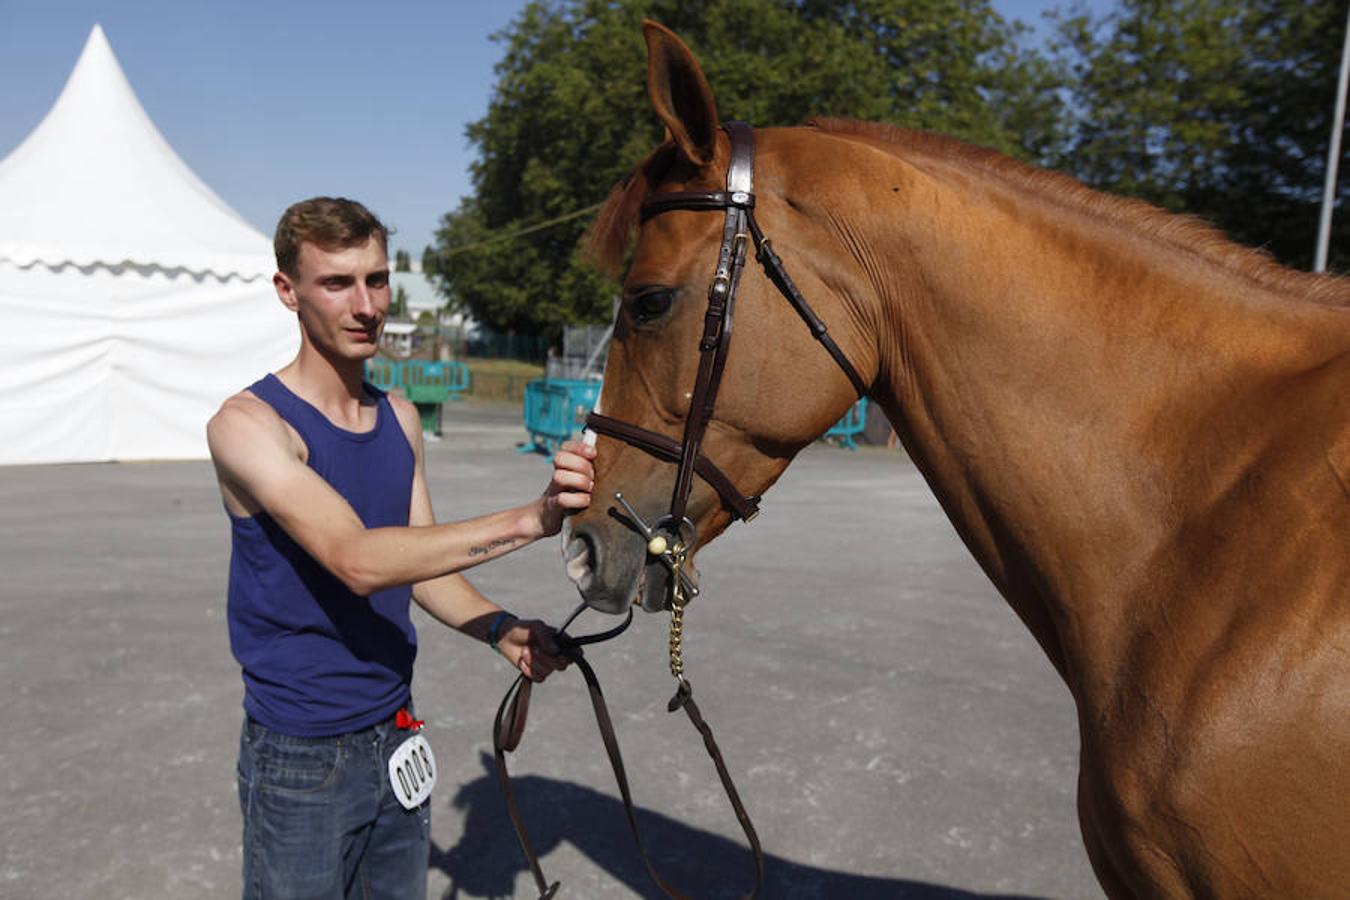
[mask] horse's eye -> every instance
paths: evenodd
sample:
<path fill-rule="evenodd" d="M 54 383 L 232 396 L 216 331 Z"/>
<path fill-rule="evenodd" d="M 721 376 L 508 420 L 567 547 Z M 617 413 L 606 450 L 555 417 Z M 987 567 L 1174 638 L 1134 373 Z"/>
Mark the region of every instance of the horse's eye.
<path fill-rule="evenodd" d="M 674 291 L 667 288 L 648 288 L 636 293 L 631 302 L 631 311 L 634 318 L 639 324 L 648 324 L 660 318 L 668 312 L 672 304 L 674 296 Z"/>

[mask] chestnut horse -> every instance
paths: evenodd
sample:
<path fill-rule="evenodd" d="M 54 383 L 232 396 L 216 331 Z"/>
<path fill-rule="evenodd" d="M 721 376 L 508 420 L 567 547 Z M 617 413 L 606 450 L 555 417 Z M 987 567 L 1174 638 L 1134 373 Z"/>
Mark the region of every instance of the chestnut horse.
<path fill-rule="evenodd" d="M 1092 191 L 1071 180 L 950 139 L 870 124 L 823 121 L 754 131 L 754 215 L 796 282 L 888 418 L 975 558 L 1038 641 L 1073 694 L 1081 733 L 1078 815 L 1094 871 L 1110 897 L 1350 897 L 1350 283 L 1283 269 L 1195 221 Z M 617 269 L 633 227 L 639 230 L 599 401 L 604 414 L 680 441 L 697 368 L 707 292 L 723 231 L 721 212 L 678 209 L 637 221 L 643 198 L 669 191 L 724 191 L 730 150 L 708 83 L 690 51 L 669 30 L 647 23 L 649 96 L 669 138 L 615 190 L 592 231 L 595 256 Z M 742 492 L 757 495 L 854 402 L 856 389 L 753 260 L 741 280 L 728 359 L 702 450 Z M 649 522 L 667 512 L 676 467 L 621 441 L 601 436 L 593 507 L 571 520 L 567 570 L 594 608 L 620 612 L 639 594 L 653 608 L 668 577 L 607 499 L 617 491 Z M 733 516 L 708 483 L 696 479 L 686 512 L 706 544 Z"/>

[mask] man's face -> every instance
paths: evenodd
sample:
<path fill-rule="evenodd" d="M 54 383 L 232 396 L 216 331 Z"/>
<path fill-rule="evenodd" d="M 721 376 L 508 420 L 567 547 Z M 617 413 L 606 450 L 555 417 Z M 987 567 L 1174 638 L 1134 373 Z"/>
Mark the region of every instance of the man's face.
<path fill-rule="evenodd" d="M 326 250 L 308 242 L 302 244 L 298 254 L 295 278 L 279 272 L 273 279 L 284 305 L 296 312 L 309 342 L 322 353 L 346 359 L 367 359 L 375 354 L 390 303 L 389 268 L 385 249 L 378 238 L 372 236 L 365 244 L 337 250 Z"/>

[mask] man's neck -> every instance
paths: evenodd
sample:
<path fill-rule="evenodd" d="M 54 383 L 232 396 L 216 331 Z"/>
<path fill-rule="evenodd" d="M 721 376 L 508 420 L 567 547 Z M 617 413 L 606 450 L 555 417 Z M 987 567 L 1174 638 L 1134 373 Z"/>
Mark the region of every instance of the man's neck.
<path fill-rule="evenodd" d="M 303 346 L 295 360 L 277 372 L 277 377 L 294 393 L 315 407 L 336 425 L 348 430 L 361 431 L 367 425 L 362 416 L 362 408 L 370 404 L 372 398 L 363 390 L 364 372 L 364 360 L 340 358 L 334 359 L 318 353 L 308 346 Z"/>

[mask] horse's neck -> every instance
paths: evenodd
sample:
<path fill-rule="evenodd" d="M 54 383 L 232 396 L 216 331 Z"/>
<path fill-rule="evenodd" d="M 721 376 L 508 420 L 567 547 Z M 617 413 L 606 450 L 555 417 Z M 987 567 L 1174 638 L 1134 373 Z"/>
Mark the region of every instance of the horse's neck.
<path fill-rule="evenodd" d="M 1350 351 L 1344 311 L 1274 297 L 1209 263 L 1187 263 L 1185 252 L 1051 206 L 1019 206 L 998 190 L 956 189 L 936 183 L 917 197 L 893 232 L 879 237 L 870 250 L 886 257 L 895 278 L 879 299 L 884 406 L 968 545 L 1071 684 L 1125 651 L 1131 634 L 1123 625 L 1140 593 L 1166 587 L 1155 568 L 1179 532 L 1250 473 L 1290 411 L 1280 405 L 1280 386 Z"/>

